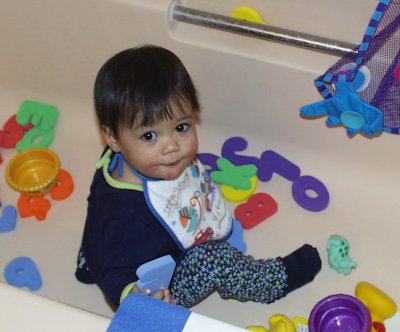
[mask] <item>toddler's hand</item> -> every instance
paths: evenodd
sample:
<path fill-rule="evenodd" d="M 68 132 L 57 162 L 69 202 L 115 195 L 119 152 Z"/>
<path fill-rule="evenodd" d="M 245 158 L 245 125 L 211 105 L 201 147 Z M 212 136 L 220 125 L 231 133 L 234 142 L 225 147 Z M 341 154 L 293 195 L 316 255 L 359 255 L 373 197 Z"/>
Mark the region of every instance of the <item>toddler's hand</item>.
<path fill-rule="evenodd" d="M 171 294 L 169 290 L 167 289 L 162 288 L 152 295 L 151 292 L 149 289 L 146 289 L 142 291 L 135 285 L 132 290 L 131 292 L 134 293 L 140 293 L 144 295 L 151 296 L 154 298 L 161 300 L 168 303 L 174 304 L 178 304 L 178 300 L 173 299 Z"/>
<path fill-rule="evenodd" d="M 172 296 L 169 290 L 167 289 L 162 288 L 154 294 L 151 296 L 153 297 L 164 301 L 165 302 L 173 304 L 178 304 L 178 301 L 172 298 Z"/>

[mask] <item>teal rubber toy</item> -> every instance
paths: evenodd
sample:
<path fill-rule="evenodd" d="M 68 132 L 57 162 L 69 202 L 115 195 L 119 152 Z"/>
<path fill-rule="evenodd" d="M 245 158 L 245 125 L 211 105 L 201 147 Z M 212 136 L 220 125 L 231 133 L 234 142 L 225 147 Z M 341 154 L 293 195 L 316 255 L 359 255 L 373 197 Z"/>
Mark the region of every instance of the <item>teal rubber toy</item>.
<path fill-rule="evenodd" d="M 328 258 L 329 266 L 337 271 L 339 274 L 348 275 L 355 269 L 357 268 L 357 264 L 348 257 L 350 247 L 348 241 L 343 236 L 334 234 L 330 236 L 328 240 L 327 246 Z"/>
<path fill-rule="evenodd" d="M 217 165 L 220 170 L 218 171 L 213 171 L 211 174 L 211 179 L 215 182 L 219 184 L 224 184 L 232 187 L 238 189 L 247 190 L 251 188 L 251 183 L 250 178 L 257 174 L 257 167 L 254 165 L 243 165 L 237 166 L 233 164 L 228 160 L 224 158 L 219 158 L 217 161 Z"/>

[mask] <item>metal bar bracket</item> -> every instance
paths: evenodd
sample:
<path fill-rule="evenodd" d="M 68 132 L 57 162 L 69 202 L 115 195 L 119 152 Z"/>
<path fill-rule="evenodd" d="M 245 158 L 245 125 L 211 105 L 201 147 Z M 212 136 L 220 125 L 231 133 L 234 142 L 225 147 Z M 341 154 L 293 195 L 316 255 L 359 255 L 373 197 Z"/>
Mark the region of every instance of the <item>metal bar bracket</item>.
<path fill-rule="evenodd" d="M 225 16 L 185 7 L 178 5 L 171 6 L 171 17 L 173 20 L 224 31 L 259 39 L 282 43 L 287 45 L 294 46 L 338 56 L 343 56 L 350 52 L 357 52 L 356 45 L 349 43 L 313 35 L 267 25 L 240 20 Z"/>

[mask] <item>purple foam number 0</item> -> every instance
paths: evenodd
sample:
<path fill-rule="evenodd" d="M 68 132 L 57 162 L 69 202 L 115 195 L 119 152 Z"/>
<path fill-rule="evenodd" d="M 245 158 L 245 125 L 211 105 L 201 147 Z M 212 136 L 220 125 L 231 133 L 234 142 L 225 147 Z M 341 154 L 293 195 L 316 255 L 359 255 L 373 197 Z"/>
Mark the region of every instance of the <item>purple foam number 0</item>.
<path fill-rule="evenodd" d="M 294 199 L 299 205 L 305 209 L 310 211 L 317 212 L 324 210 L 328 206 L 329 202 L 329 193 L 327 189 L 323 183 L 317 179 L 311 176 L 304 175 L 298 178 L 293 182 L 292 187 L 292 194 Z M 317 195 L 314 198 L 306 193 L 312 192 Z"/>
<path fill-rule="evenodd" d="M 303 208 L 310 211 L 316 212 L 324 210 L 329 205 L 329 192 L 323 183 L 317 179 L 311 176 L 301 176 L 301 171 L 299 167 L 277 153 L 271 150 L 268 150 L 263 152 L 260 158 L 260 165 L 257 173 L 258 177 L 261 181 L 269 181 L 275 172 L 288 180 L 293 181 L 292 188 L 292 194 L 295 201 Z M 315 197 L 309 195 L 310 191 L 314 193 Z"/>
<path fill-rule="evenodd" d="M 258 167 L 260 162 L 258 158 L 251 156 L 247 156 L 239 155 L 236 153 L 246 150 L 248 146 L 247 140 L 240 136 L 236 136 L 230 138 L 225 141 L 222 147 L 221 152 L 221 156 L 227 159 L 235 165 L 239 166 L 242 165 L 247 165 L 252 164 Z"/>
<path fill-rule="evenodd" d="M 270 150 L 262 152 L 260 159 L 260 163 L 257 175 L 260 180 L 266 182 L 271 180 L 273 173 L 277 173 L 288 180 L 293 181 L 300 177 L 301 171 L 299 167 L 274 151 Z"/>

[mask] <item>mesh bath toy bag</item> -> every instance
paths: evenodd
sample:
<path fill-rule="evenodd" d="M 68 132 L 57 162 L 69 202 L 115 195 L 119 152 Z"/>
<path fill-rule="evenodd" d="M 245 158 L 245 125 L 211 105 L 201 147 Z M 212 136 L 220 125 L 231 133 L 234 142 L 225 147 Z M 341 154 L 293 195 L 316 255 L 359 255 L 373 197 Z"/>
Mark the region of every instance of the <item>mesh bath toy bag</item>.
<path fill-rule="evenodd" d="M 381 0 L 371 18 L 360 45 L 344 56 L 332 66 L 321 76 L 315 80 L 315 86 L 325 100 L 319 103 L 305 106 L 301 108 L 300 113 L 305 116 L 315 117 L 328 114 L 327 124 L 332 126 L 339 125 L 345 125 L 350 136 L 360 131 L 369 136 L 374 136 L 383 131 L 400 135 L 400 0 Z"/>

